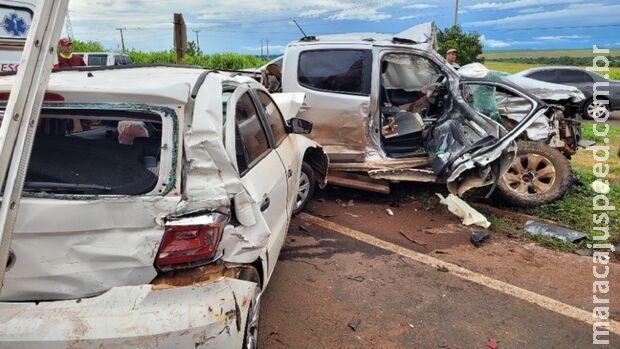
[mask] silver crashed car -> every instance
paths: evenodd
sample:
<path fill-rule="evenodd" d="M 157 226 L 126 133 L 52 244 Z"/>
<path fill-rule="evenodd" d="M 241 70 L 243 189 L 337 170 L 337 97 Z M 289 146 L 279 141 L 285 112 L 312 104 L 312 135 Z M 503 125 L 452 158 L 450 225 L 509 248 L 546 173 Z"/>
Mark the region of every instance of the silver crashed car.
<path fill-rule="evenodd" d="M 47 90 L 24 185 L 24 192 L 12 237 L 4 284 L 0 291 L 0 348 L 255 348 L 261 295 L 272 274 L 293 212 L 297 208 L 301 174 L 315 182 L 324 185 L 328 161 L 320 146 L 300 134 L 310 132 L 311 124 L 296 118 L 299 95 L 280 94 L 274 98 L 255 80 L 192 68 L 128 66 L 74 69 L 53 73 Z M 0 102 L 6 103 L 15 75 L 0 76 Z"/>

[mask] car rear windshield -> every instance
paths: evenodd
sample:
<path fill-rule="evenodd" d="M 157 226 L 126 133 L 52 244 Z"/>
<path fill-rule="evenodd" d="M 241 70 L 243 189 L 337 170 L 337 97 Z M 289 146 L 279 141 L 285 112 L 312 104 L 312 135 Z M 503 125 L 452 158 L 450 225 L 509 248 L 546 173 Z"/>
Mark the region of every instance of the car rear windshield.
<path fill-rule="evenodd" d="M 24 187 L 24 192 L 36 193 L 94 195 L 138 195 L 151 193 L 158 184 L 162 137 L 162 123 L 159 115 L 126 111 L 51 110 L 43 110 L 39 122 Z"/>

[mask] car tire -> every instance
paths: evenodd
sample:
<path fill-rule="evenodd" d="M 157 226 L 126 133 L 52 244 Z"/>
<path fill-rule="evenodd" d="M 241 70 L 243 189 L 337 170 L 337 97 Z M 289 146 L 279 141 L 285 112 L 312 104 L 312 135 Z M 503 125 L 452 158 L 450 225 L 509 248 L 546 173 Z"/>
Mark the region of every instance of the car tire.
<path fill-rule="evenodd" d="M 583 118 L 587 120 L 594 120 L 595 115 L 599 118 L 602 118 L 603 116 L 602 112 L 596 113 L 596 104 L 598 103 L 595 103 L 594 99 L 590 99 L 584 104 L 583 113 Z M 609 110 L 609 105 L 605 105 L 605 109 Z"/>
<path fill-rule="evenodd" d="M 543 143 L 527 141 L 519 141 L 517 155 L 510 168 L 498 181 L 496 191 L 497 196 L 502 200 L 501 202 L 520 207 L 534 207 L 550 203 L 563 197 L 567 192 L 573 181 L 572 169 L 568 160 L 560 151 Z"/>
<path fill-rule="evenodd" d="M 300 181 L 294 209 L 292 214 L 298 214 L 305 208 L 307 204 L 311 199 L 314 193 L 316 182 L 315 178 L 314 171 L 311 166 L 307 163 L 303 161 L 299 181 Z"/>
<path fill-rule="evenodd" d="M 260 308 L 262 292 L 260 287 L 256 284 L 253 295 L 250 301 L 250 306 L 249 306 L 244 335 L 244 339 L 242 349 L 255 349 L 258 347 L 259 331 Z"/>

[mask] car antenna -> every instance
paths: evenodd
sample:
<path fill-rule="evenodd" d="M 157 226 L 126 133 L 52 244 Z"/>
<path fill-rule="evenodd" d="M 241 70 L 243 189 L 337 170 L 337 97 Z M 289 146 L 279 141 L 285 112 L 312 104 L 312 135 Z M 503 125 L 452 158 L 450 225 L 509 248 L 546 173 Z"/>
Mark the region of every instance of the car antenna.
<path fill-rule="evenodd" d="M 316 37 L 314 36 L 308 36 L 302 28 L 295 19 L 292 19 L 292 20 L 297 27 L 301 32 L 303 36 L 304 37 L 300 40 L 303 41 L 312 41 L 316 40 Z"/>

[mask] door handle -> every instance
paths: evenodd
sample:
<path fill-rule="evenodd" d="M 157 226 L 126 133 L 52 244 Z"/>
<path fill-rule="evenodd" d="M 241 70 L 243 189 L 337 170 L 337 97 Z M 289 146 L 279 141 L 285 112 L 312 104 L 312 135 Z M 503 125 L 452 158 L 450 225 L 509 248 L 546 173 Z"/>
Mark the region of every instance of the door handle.
<path fill-rule="evenodd" d="M 287 172 L 288 178 L 291 178 L 293 174 L 292 170 L 290 169 L 289 168 Z"/>
<path fill-rule="evenodd" d="M 261 212 L 263 212 L 268 209 L 270 205 L 270 201 L 269 197 L 266 197 L 260 207 Z"/>

